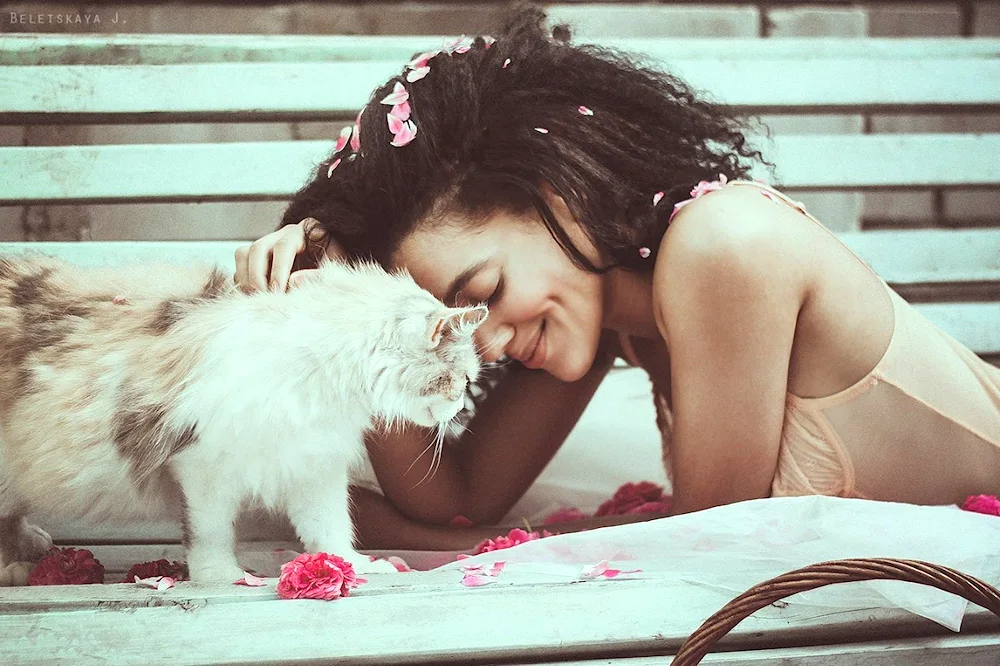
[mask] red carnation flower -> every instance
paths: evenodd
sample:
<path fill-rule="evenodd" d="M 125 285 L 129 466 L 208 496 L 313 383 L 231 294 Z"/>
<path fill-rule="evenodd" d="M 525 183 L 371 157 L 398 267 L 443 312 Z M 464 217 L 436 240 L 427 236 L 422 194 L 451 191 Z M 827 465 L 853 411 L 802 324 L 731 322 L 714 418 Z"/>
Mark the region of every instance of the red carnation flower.
<path fill-rule="evenodd" d="M 279 597 L 286 599 L 315 599 L 332 600 L 349 596 L 350 591 L 368 580 L 356 576 L 353 566 L 345 560 L 335 555 L 320 552 L 313 554 L 303 554 L 282 565 L 277 590 Z"/>
<path fill-rule="evenodd" d="M 994 516 L 1000 516 L 1000 501 L 995 496 L 987 495 L 977 495 L 975 496 L 969 496 L 962 505 L 962 509 Z"/>
<path fill-rule="evenodd" d="M 62 585 L 104 583 L 105 568 L 93 555 L 92 551 L 81 549 L 52 547 L 41 559 L 29 575 L 28 584 L 33 586 L 38 585 Z"/>
<path fill-rule="evenodd" d="M 663 487 L 647 481 L 636 483 L 626 483 L 619 487 L 611 499 L 600 505 L 594 516 L 627 515 L 665 510 L 669 509 L 669 496 L 663 496 Z M 654 506 L 643 506 L 654 503 Z"/>
<path fill-rule="evenodd" d="M 123 582 L 132 583 L 136 577 L 143 579 L 161 576 L 166 576 L 172 578 L 176 581 L 189 580 L 189 573 L 186 563 L 175 561 L 171 562 L 164 559 L 159 560 L 134 564 L 128 571 L 124 578 Z"/>

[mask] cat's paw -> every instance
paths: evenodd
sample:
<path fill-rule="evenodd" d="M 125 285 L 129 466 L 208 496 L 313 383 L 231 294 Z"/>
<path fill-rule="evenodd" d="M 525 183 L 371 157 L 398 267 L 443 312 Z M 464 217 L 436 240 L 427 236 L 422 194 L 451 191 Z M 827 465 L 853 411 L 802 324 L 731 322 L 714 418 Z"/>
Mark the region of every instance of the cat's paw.
<path fill-rule="evenodd" d="M 36 562 L 52 547 L 53 543 L 49 534 L 38 526 L 24 522 L 18 536 L 17 546 L 15 556 L 15 561 Z"/>
<path fill-rule="evenodd" d="M 211 564 L 212 563 L 198 566 L 193 566 L 189 564 L 189 571 L 190 577 L 192 582 L 213 583 L 231 583 L 244 578 L 246 572 L 237 565 L 228 563 L 221 563 Z"/>
<path fill-rule="evenodd" d="M 27 586 L 30 573 L 36 565 L 32 562 L 18 561 L 20 562 L 13 562 L 4 567 L 0 568 L 0 587 Z"/>

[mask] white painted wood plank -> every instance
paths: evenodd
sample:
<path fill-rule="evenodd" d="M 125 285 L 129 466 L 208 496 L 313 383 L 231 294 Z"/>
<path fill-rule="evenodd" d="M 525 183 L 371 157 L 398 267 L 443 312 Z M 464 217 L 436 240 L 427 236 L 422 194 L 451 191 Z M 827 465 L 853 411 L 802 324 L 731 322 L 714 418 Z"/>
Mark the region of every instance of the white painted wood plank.
<path fill-rule="evenodd" d="M 436 48 L 456 36 L 391 36 L 187 34 L 8 34 L 0 43 L 0 64 L 9 65 L 67 64 L 84 62 L 98 64 L 165 64 L 187 62 L 223 62 L 252 61 L 291 62 L 395 59 L 407 62 L 413 53 Z M 812 59 L 827 58 L 959 58 L 970 57 L 995 58 L 1000 52 L 999 40 L 992 38 L 839 38 L 835 37 L 793 38 L 780 39 L 654 38 L 612 38 L 580 41 L 665 58 L 708 55 L 736 59 L 791 57 Z"/>
<path fill-rule="evenodd" d="M 940 666 L 997 666 L 1000 653 L 1000 634 L 941 637 L 918 637 L 901 640 L 868 642 L 856 644 L 828 646 L 818 645 L 807 647 L 709 653 L 701 662 L 704 666 L 843 666 Z M 563 666 L 670 666 L 673 656 L 655 656 L 651 657 L 631 657 L 559 662 Z M 512 666 L 530 666 L 526 661 Z"/>
<path fill-rule="evenodd" d="M 161 664 L 327 660 L 376 664 L 463 662 L 472 654 L 482 661 L 523 659 L 550 663 L 610 654 L 670 653 L 719 605 L 719 592 L 660 576 L 569 584 L 508 567 L 494 585 L 475 589 L 462 587 L 460 571 L 401 574 L 376 574 L 350 598 L 331 603 L 271 601 L 270 589 L 246 589 L 183 583 L 163 593 L 127 586 L 97 586 L 85 591 L 99 610 L 81 610 L 79 603 L 67 605 L 68 612 L 54 612 L 48 604 L 39 612 L 0 613 L 0 661 L 88 663 L 106 655 L 113 645 L 116 663 L 146 663 L 152 653 Z M 765 643 L 778 647 L 812 642 L 841 644 L 859 636 L 870 638 L 945 634 L 945 629 L 900 610 L 871 609 L 837 612 L 791 603 L 783 608 L 768 607 L 739 625 L 723 644 L 744 650 Z M 964 626 L 996 626 L 990 615 L 979 609 L 970 609 Z M 4 600 L 38 599 L 38 590 L 5 589 Z M 54 599 L 65 592 L 59 587 L 47 590 Z M 212 597 L 231 600 L 227 603 L 214 603 Z"/>
<path fill-rule="evenodd" d="M 888 282 L 899 285 L 928 283 L 967 282 L 1000 282 L 1000 229 L 921 229 L 917 230 L 879 230 L 845 233 L 839 235 L 850 248 L 867 262 Z"/>
<path fill-rule="evenodd" d="M 11 66 L 0 68 L 0 113 L 137 115 L 152 114 L 225 116 L 230 115 L 274 117 L 353 115 L 367 100 L 372 90 L 403 70 L 405 59 L 325 63 L 226 63 L 163 65 L 67 65 Z M 696 87 L 731 105 L 756 109 L 812 109 L 835 110 L 887 108 L 907 106 L 999 105 L 1000 101 L 1000 59 L 969 58 L 925 59 L 822 59 L 814 62 L 798 58 L 721 59 L 714 55 L 701 59 L 655 60 Z"/>
<path fill-rule="evenodd" d="M 968 282 L 1000 282 L 1000 229 L 947 229 L 879 230 L 843 233 L 838 236 L 891 284 L 903 285 L 929 283 Z M 0 243 L 0 253 L 20 252 L 30 250 L 42 251 L 81 265 L 99 266 L 142 261 L 161 261 L 176 262 L 193 261 L 232 264 L 235 249 L 251 241 L 161 241 L 127 242 L 58 242 Z"/>
<path fill-rule="evenodd" d="M 29 147 L 0 147 L 0 171 L 5 177 L 0 189 L 0 203 L 88 201 L 92 202 L 185 201 L 287 198 L 303 185 L 332 148 L 332 141 L 278 141 L 238 143 Z M 775 137 L 773 143 L 760 143 L 765 155 L 779 166 L 777 174 L 783 187 L 830 189 L 860 189 L 886 187 L 969 186 L 1000 185 L 1000 134 L 965 135 L 947 134 L 884 134 L 880 135 L 804 135 Z M 755 173 L 768 176 L 763 168 Z"/>
<path fill-rule="evenodd" d="M 987 302 L 985 303 L 922 303 L 914 305 L 915 309 L 941 329 L 976 353 L 983 354 L 1000 354 L 1000 303 Z"/>

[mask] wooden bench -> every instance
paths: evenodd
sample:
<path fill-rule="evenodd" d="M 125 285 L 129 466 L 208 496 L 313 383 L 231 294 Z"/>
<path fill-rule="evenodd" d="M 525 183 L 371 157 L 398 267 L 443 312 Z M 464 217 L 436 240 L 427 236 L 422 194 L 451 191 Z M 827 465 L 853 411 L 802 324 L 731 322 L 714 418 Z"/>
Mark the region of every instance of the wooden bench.
<path fill-rule="evenodd" d="M 556 663 L 595 657 L 633 666 L 668 663 L 669 657 L 628 658 L 635 654 L 669 655 L 714 607 L 698 601 L 663 622 L 663 600 L 692 594 L 674 580 L 601 587 L 604 626 L 575 622 L 577 608 L 593 602 L 594 591 L 552 586 L 533 594 L 524 588 L 483 601 L 454 595 L 432 575 L 423 586 L 404 581 L 377 584 L 371 598 L 311 614 L 262 600 L 265 592 L 182 585 L 156 602 L 200 609 L 198 614 L 179 620 L 165 608 L 143 608 L 126 616 L 92 610 L 107 607 L 135 609 L 150 603 L 148 594 L 114 586 L 67 591 L 55 602 L 38 591 L 0 592 L 0 635 L 42 625 L 69 643 L 86 633 L 105 632 L 123 647 L 123 658 L 142 659 L 144 645 L 162 663 L 228 658 L 239 661 L 350 658 L 376 663 L 401 663 L 417 656 L 429 663 L 459 662 L 469 658 Z M 0 123 L 10 125 L 351 120 L 374 86 L 398 72 L 412 54 L 441 43 L 434 37 L 311 37 L 143 35 L 28 35 L 7 35 L 0 42 Z M 746 113 L 803 114 L 1000 112 L 1000 39 L 926 39 L 640 40 L 618 39 L 601 42 L 642 54 Z M 0 205 L 284 200 L 303 184 L 332 146 L 333 135 L 326 141 L 296 141 L 0 147 Z M 1000 187 L 1000 134 L 779 135 L 763 146 L 787 192 Z M 992 362 L 1000 362 L 1000 227 L 879 230 L 843 233 L 843 239 L 934 322 Z M 835 655 L 864 664 L 919 663 L 978 664 L 1000 649 L 1000 633 L 941 638 L 936 628 L 901 612 L 858 612 L 837 615 L 793 614 L 749 621 L 735 632 L 729 648 L 740 650 L 710 663 L 829 663 Z M 229 265 L 238 242 L 191 242 L 0 244 L 0 253 L 35 247 L 86 265 L 147 258 L 206 259 Z M 176 528 L 159 525 L 119 533 L 62 526 L 54 531 L 63 543 L 88 544 L 117 573 L 138 560 L 180 556 Z M 85 660 L 85 648 L 59 650 L 60 642 L 26 638 L 0 642 L 0 661 L 18 659 L 23 649 L 48 650 L 70 659 Z M 271 624 L 275 612 L 289 622 L 319 628 L 321 619 L 348 628 L 354 637 L 331 647 L 323 635 L 307 639 L 295 626 Z M 415 623 L 383 623 L 388 610 L 425 618 Z M 429 615 L 472 634 L 445 635 Z M 979 612 L 967 623 L 975 630 L 996 630 Z M 525 623 L 543 602 L 551 622 Z M 865 648 L 849 644 L 860 636 L 885 641 Z M 213 635 L 226 650 L 214 651 L 198 642 Z M 165 617 L 172 623 L 170 639 L 160 636 Z M 277 632 L 261 643 L 261 626 Z M 88 611 L 50 613 L 43 621 L 36 611 Z M 508 620 L 516 630 L 493 625 Z"/>

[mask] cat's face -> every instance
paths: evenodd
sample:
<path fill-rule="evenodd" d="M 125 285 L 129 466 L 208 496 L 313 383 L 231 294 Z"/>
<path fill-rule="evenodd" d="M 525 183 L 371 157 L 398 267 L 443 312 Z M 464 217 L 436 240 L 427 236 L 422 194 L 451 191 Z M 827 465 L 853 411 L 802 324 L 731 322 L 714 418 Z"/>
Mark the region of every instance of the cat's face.
<path fill-rule="evenodd" d="M 401 327 L 413 344 L 393 350 L 398 356 L 383 379 L 396 386 L 385 385 L 384 390 L 390 393 L 394 392 L 399 399 L 399 414 L 387 414 L 389 418 L 400 417 L 426 427 L 437 427 L 450 421 L 464 408 L 466 391 L 469 384 L 477 379 L 480 369 L 480 360 L 477 354 L 473 333 L 486 318 L 488 312 L 485 306 L 449 308 L 435 300 L 429 312 L 419 308 L 407 316 Z"/>

